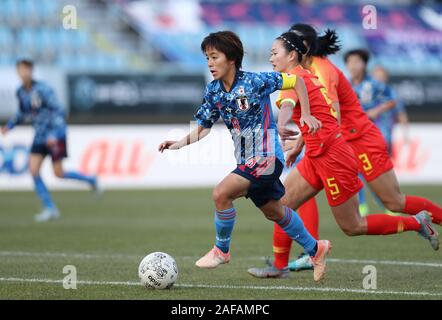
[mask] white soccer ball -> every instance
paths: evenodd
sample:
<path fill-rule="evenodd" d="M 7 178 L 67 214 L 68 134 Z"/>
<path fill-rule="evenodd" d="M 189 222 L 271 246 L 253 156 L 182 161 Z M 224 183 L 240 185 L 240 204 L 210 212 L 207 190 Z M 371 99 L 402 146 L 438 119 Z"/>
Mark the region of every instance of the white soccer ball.
<path fill-rule="evenodd" d="M 167 289 L 171 288 L 176 281 L 178 276 L 178 269 L 177 265 L 175 261 L 171 256 L 166 253 L 160 252 L 155 252 L 144 257 L 139 266 L 138 270 L 139 278 L 141 282 L 145 287 L 155 289 Z"/>

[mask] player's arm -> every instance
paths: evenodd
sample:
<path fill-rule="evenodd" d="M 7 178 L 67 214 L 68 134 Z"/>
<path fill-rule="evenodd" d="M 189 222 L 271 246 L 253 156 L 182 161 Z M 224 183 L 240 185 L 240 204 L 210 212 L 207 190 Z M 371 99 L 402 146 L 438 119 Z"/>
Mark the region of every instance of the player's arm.
<path fill-rule="evenodd" d="M 301 108 L 301 113 L 300 124 L 302 128 L 306 124 L 309 128 L 309 133 L 313 133 L 320 129 L 322 125 L 321 122 L 311 115 L 310 111 L 310 107 L 307 90 L 304 80 L 302 78 L 295 75 L 289 75 L 282 73 L 283 82 L 282 80 L 282 90 L 294 89 L 299 100 Z"/>
<path fill-rule="evenodd" d="M 368 115 L 370 119 L 374 120 L 384 113 L 396 107 L 396 101 L 393 96 L 388 86 L 384 86 L 386 87 L 379 87 L 378 90 L 378 95 L 379 99 L 384 102 L 382 102 L 373 108 L 367 111 L 367 115 Z"/>
<path fill-rule="evenodd" d="M 296 140 L 288 142 L 284 147 L 284 151 L 289 151 L 286 155 L 286 167 L 290 167 L 295 163 L 297 158 L 302 151 L 303 148 L 305 144 L 304 139 L 301 134 Z"/>
<path fill-rule="evenodd" d="M 210 133 L 211 129 L 209 128 L 205 128 L 199 125 L 198 126 L 198 127 L 193 130 L 187 135 L 185 137 L 178 141 L 171 140 L 167 140 L 163 142 L 159 145 L 159 151 L 162 152 L 167 149 L 172 150 L 177 150 L 181 148 L 196 142 L 202 139 L 208 135 Z"/>
<path fill-rule="evenodd" d="M 7 123 L 1 128 L 1 132 L 3 135 L 7 134 L 7 132 L 11 130 L 17 125 L 23 122 L 24 120 L 24 116 L 23 112 L 19 110 L 13 117 L 9 119 Z"/>
<path fill-rule="evenodd" d="M 293 140 L 294 136 L 298 135 L 298 132 L 287 127 L 290 122 L 294 107 L 295 107 L 296 103 L 289 100 L 283 100 L 280 106 L 280 110 L 279 112 L 277 125 L 278 131 L 284 145 L 286 140 Z"/>

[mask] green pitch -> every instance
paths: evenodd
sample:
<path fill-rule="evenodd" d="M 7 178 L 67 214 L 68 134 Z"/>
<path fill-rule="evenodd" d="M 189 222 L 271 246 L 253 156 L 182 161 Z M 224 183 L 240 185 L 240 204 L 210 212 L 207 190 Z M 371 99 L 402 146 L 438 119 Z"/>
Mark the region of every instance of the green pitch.
<path fill-rule="evenodd" d="M 414 233 L 380 237 L 347 237 L 338 228 L 321 194 L 319 198 L 321 238 L 330 239 L 333 243 L 326 280 L 319 284 L 314 283 L 311 271 L 292 273 L 292 279 L 276 280 L 262 280 L 253 278 L 246 273 L 248 267 L 264 265 L 264 257 L 272 254 L 272 224 L 247 200 L 236 201 L 238 216 L 232 240 L 232 262 L 213 270 L 201 270 L 194 267 L 194 262 L 212 247 L 214 239 L 213 206 L 211 200 L 211 191 L 207 189 L 180 190 L 108 191 L 100 200 L 86 192 L 55 192 L 54 197 L 62 213 L 61 220 L 42 224 L 33 223 L 33 215 L 40 208 L 36 196 L 30 192 L 0 192 L 0 299 L 442 299 L 442 252 L 434 252 L 428 243 Z M 174 289 L 161 291 L 148 290 L 138 285 L 137 268 L 142 258 L 152 251 L 165 251 L 175 258 L 179 267 L 179 278 Z M 404 192 L 425 196 L 441 204 L 440 186 L 403 187 Z M 363 268 L 367 265 L 375 265 L 377 273 L 377 290 L 367 291 L 363 289 Z M 78 283 L 76 291 L 63 289 L 63 268 L 67 265 L 76 266 Z M 300 252 L 299 245 L 293 244 L 292 258 Z M 372 202 L 371 207 L 379 211 Z"/>

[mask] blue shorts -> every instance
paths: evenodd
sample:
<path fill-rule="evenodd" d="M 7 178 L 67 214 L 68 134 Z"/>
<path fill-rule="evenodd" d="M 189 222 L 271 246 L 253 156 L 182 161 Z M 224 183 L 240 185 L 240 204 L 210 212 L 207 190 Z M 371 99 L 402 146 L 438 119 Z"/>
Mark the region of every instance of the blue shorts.
<path fill-rule="evenodd" d="M 284 196 L 285 192 L 284 186 L 279 178 L 283 170 L 284 166 L 281 161 L 273 157 L 274 158 L 266 158 L 266 160 L 263 158 L 256 160 L 256 158 L 248 161 L 248 163 L 244 165 L 238 165 L 236 169 L 232 171 L 232 172 L 245 178 L 251 182 L 251 185 L 246 196 L 252 200 L 256 207 L 260 207 L 272 200 L 279 200 Z"/>
<path fill-rule="evenodd" d="M 46 155 L 50 155 L 53 162 L 59 161 L 67 157 L 67 151 L 66 138 L 64 138 L 57 140 L 57 142 L 54 147 L 49 147 L 45 144 L 37 143 L 33 143 L 30 150 L 31 154 L 39 154 L 45 157 Z"/>

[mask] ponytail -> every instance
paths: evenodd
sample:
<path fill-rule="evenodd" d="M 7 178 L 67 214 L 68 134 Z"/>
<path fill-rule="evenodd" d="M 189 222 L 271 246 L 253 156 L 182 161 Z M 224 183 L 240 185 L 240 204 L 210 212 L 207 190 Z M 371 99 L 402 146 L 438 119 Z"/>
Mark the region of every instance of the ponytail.
<path fill-rule="evenodd" d="M 316 52 L 314 54 L 315 56 L 324 57 L 333 54 L 337 52 L 341 49 L 341 45 L 339 44 L 339 40 L 335 30 L 328 29 L 325 31 L 325 35 L 318 37 Z"/>

